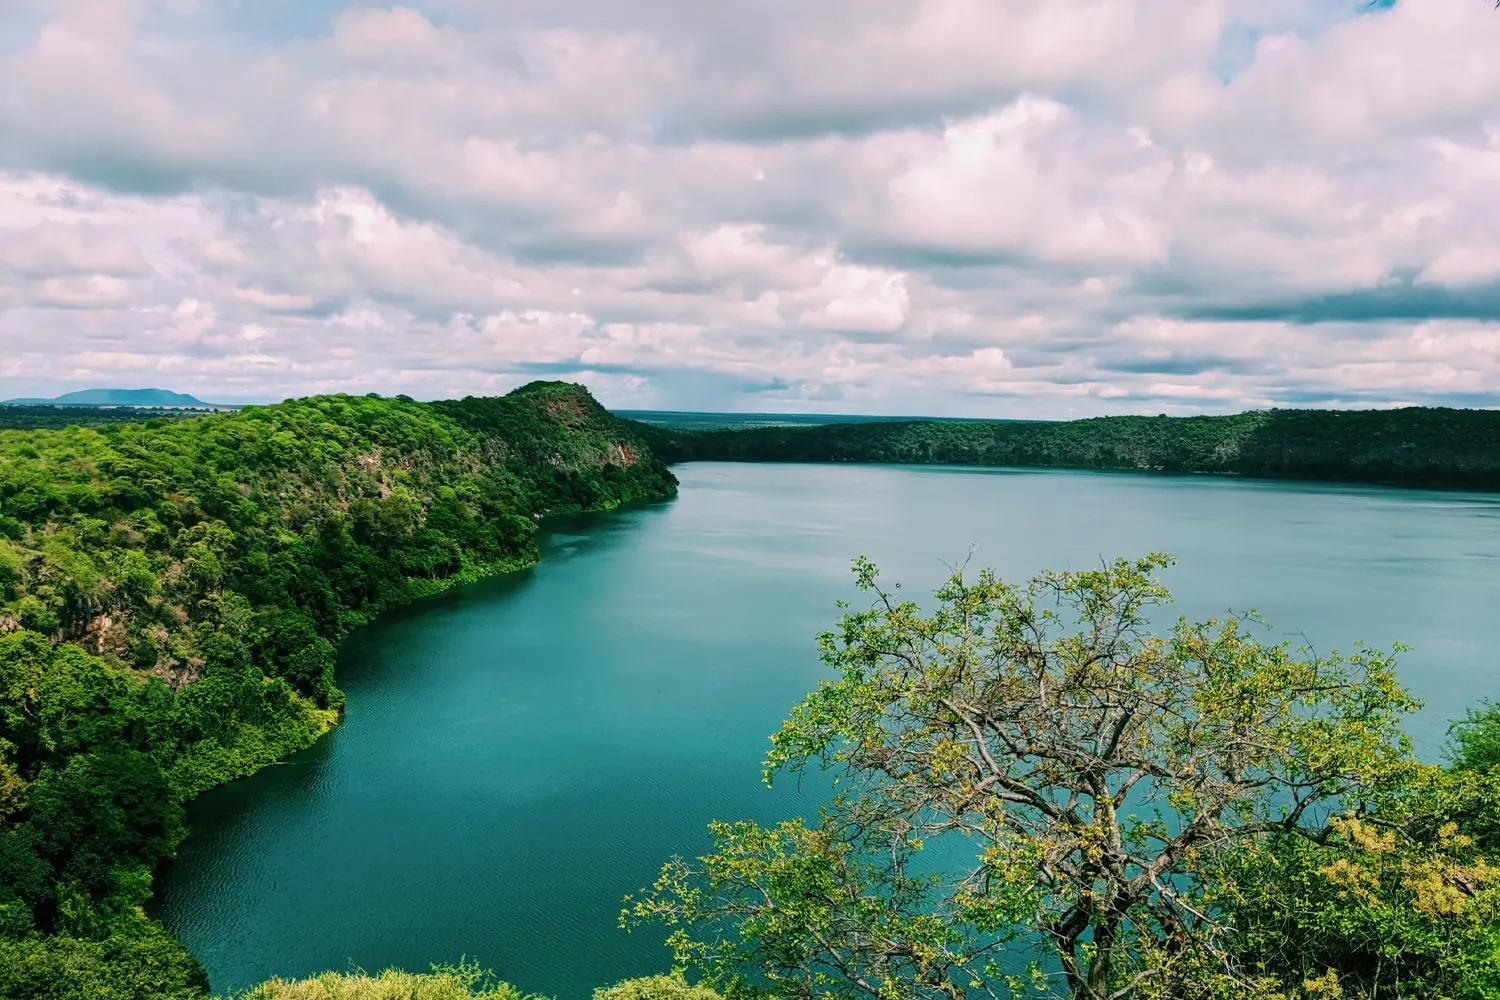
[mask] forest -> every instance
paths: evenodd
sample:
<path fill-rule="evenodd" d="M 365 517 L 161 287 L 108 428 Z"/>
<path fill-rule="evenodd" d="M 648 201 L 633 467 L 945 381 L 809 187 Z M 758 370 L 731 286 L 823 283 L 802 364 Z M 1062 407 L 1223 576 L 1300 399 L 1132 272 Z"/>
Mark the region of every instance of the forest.
<path fill-rule="evenodd" d="M 1254 617 L 1154 625 L 1170 595 L 1157 576 L 1172 560 L 1158 555 L 1016 582 L 957 572 L 924 611 L 857 559 L 854 582 L 869 603 L 846 609 L 817 643 L 830 678 L 792 709 L 765 758 L 767 782 L 834 768 L 842 791 L 819 815 L 777 823 L 715 822 L 710 854 L 667 860 L 657 881 L 623 903 L 622 926 L 666 929 L 673 973 L 599 989 L 596 1000 L 963 1000 L 1330 1000 L 1500 998 L 1500 707 L 1482 701 L 1454 724 L 1445 761 L 1418 760 L 1401 724 L 1419 705 L 1396 681 L 1397 650 L 1355 649 L 1347 658 L 1271 641 Z M 534 561 L 540 517 L 674 497 L 670 459 L 956 462 L 1285 476 L 1484 488 L 1496 485 L 1500 426 L 1491 414 L 1421 409 L 1365 414 L 1275 412 L 1220 418 L 1113 418 L 1057 424 L 903 423 L 695 432 L 618 419 L 577 386 L 535 382 L 504 397 L 422 403 L 403 397 L 327 395 L 213 415 L 0 431 L 0 996 L 12 1000 L 206 1000 L 211 988 L 199 963 L 149 915 L 154 876 L 186 836 L 185 802 L 306 747 L 339 722 L 343 699 L 335 674 L 339 639 L 389 608 Z M 527 1000 L 521 991 L 466 963 L 423 971 L 343 972 L 260 984 L 241 1000 Z"/>
<path fill-rule="evenodd" d="M 0 404 L 0 430 L 58 429 L 73 426 L 99 426 L 111 424 L 144 422 L 153 418 L 174 419 L 188 419 L 202 414 L 191 411 L 166 411 L 127 407 L 73 406 L 49 404 L 26 405 L 22 404 Z"/>
<path fill-rule="evenodd" d="M 1114 416 L 1062 422 L 998 421 L 890 421 L 744 429 L 696 430 L 664 420 L 643 426 L 642 435 L 665 460 L 919 463 L 1192 473 L 1491 490 L 1500 489 L 1500 411 L 1411 407 L 1389 410 L 1267 410 L 1224 416 Z"/>
<path fill-rule="evenodd" d="M 535 561 L 534 527 L 541 516 L 671 498 L 677 481 L 636 435 L 577 386 L 535 382 L 508 395 L 428 404 L 402 398 L 324 396 L 225 414 L 0 433 L 0 996 L 8 998 L 203 998 L 208 987 L 199 965 L 145 913 L 155 871 L 184 837 L 183 804 L 195 795 L 308 746 L 337 722 L 343 699 L 333 674 L 339 637 L 388 608 L 494 573 L 522 568 Z"/>

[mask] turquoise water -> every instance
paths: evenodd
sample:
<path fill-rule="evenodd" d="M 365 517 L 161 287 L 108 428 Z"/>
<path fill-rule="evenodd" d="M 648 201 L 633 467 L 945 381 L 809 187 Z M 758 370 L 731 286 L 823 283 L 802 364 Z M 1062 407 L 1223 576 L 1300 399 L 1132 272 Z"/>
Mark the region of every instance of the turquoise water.
<path fill-rule="evenodd" d="M 1231 608 L 1260 610 L 1281 636 L 1305 635 L 1320 651 L 1404 640 L 1403 677 L 1429 704 L 1410 727 L 1424 753 L 1437 754 L 1447 720 L 1473 699 L 1500 689 L 1500 497 L 1198 478 L 906 467 L 700 464 L 681 466 L 682 496 L 671 504 L 549 525 L 544 562 L 528 573 L 471 587 L 392 616 L 346 642 L 340 678 L 348 693 L 348 720 L 315 749 L 198 800 L 189 811 L 193 832 L 161 887 L 163 918 L 205 964 L 216 990 L 239 989 L 270 976 L 475 959 L 526 990 L 581 999 L 595 986 L 668 966 L 660 935 L 617 930 L 620 896 L 650 882 L 666 857 L 704 848 L 710 818 L 774 818 L 811 808 L 820 786 L 766 790 L 757 780 L 767 734 L 820 675 L 813 636 L 835 619 L 834 600 L 855 597 L 847 576 L 850 557 L 869 554 L 908 593 L 927 594 L 974 547 L 973 565 L 992 565 L 1009 576 L 1164 550 L 1182 559 L 1167 577 L 1182 613 L 1202 618 Z"/>

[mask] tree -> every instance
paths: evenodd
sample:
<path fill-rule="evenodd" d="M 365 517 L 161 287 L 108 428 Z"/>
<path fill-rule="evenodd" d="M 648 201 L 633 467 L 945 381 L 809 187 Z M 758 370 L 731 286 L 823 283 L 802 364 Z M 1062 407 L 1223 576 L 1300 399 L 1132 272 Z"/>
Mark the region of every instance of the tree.
<path fill-rule="evenodd" d="M 0 996 L 17 1000 L 207 1000 L 209 983 L 203 969 L 182 946 L 157 926 L 138 917 L 138 927 L 98 940 L 35 934 L 15 940 L 0 939 Z"/>
<path fill-rule="evenodd" d="M 1207 873 L 1224 870 L 1227 858 L 1285 839 L 1324 845 L 1410 779 L 1417 767 L 1397 723 L 1416 703 L 1395 683 L 1391 656 L 1360 647 L 1347 659 L 1257 640 L 1254 615 L 1175 625 L 1154 635 L 1150 618 L 1170 597 L 1154 574 L 1171 560 L 1152 556 L 1080 572 L 1051 572 L 1014 587 L 985 570 L 973 582 L 955 572 L 930 615 L 879 586 L 873 564 L 856 561 L 856 584 L 876 598 L 869 610 L 849 611 L 819 640 L 824 661 L 838 672 L 796 707 L 772 742 L 765 779 L 818 764 L 836 769 L 835 796 L 815 823 L 716 823 L 716 849 L 693 864 L 675 858 L 621 919 L 665 921 L 679 961 L 696 966 L 732 997 L 1047 995 L 1096 1000 L 1127 997 L 1272 996 L 1279 984 L 1239 960 L 1233 929 L 1215 911 L 1220 888 Z"/>
<path fill-rule="evenodd" d="M 1452 723 L 1449 730 L 1450 738 L 1449 756 L 1456 771 L 1489 771 L 1500 764 L 1500 704 L 1484 699 L 1478 706 L 1467 711 L 1465 717 Z"/>
<path fill-rule="evenodd" d="M 1500 865 L 1496 865 L 1495 839 L 1500 830 L 1500 783 L 1495 776 L 1423 766 L 1400 794 L 1365 816 L 1334 817 L 1329 838 L 1315 841 L 1297 837 L 1272 838 L 1214 859 L 1222 868 L 1195 873 L 1215 886 L 1216 915 L 1232 929 L 1228 936 L 1240 965 L 1284 984 L 1302 984 L 1313 997 L 1340 996 L 1353 1000 L 1434 1000 L 1438 998 L 1500 999 Z"/>

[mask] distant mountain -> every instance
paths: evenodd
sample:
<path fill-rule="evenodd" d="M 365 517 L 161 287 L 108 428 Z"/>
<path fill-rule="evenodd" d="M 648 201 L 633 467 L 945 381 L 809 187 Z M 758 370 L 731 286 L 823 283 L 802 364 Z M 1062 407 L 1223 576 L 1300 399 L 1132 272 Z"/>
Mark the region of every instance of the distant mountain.
<path fill-rule="evenodd" d="M 92 389 L 70 392 L 54 398 L 22 398 L 7 400 L 2 405 L 108 406 L 151 407 L 180 407 L 211 408 L 217 405 L 206 403 L 193 396 L 160 389 Z"/>

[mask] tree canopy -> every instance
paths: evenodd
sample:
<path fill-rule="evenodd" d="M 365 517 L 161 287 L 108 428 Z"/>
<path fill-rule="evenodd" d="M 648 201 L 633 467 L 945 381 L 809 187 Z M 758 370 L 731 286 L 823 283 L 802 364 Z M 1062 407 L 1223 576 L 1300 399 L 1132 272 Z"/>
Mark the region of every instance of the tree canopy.
<path fill-rule="evenodd" d="M 706 430 L 667 422 L 641 426 L 653 450 L 668 460 L 775 461 L 927 463 L 1214 474 L 1500 490 L 1500 411 L 1409 407 L 1390 411 L 1274 410 L 1217 416 L 1114 416 L 1065 421 L 895 420 L 794 427 L 785 426 Z"/>
<path fill-rule="evenodd" d="M 880 584 L 873 564 L 856 563 L 857 585 L 875 596 L 869 609 L 849 611 L 820 641 L 824 661 L 838 673 L 797 706 L 771 744 L 766 779 L 816 766 L 834 769 L 837 794 L 814 822 L 715 823 L 716 849 L 695 862 L 675 858 L 621 919 L 667 922 L 677 957 L 733 997 L 1068 997 L 1076 1000 L 1317 996 L 1418 997 L 1500 995 L 1496 942 L 1499 868 L 1490 863 L 1497 783 L 1490 773 L 1450 774 L 1415 760 L 1398 724 L 1417 703 L 1396 683 L 1392 655 L 1362 648 L 1343 658 L 1269 641 L 1254 615 L 1159 626 L 1168 592 L 1155 576 L 1170 561 L 1153 556 L 1008 584 L 989 571 L 950 578 L 930 615 Z"/>

